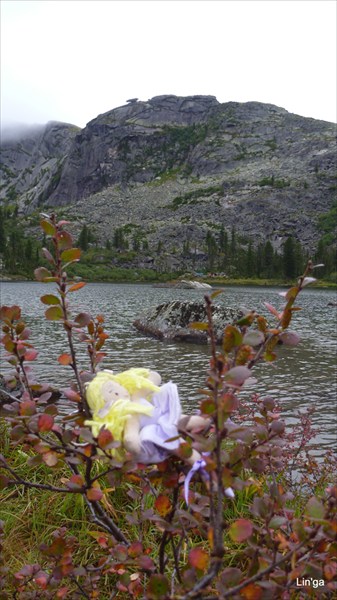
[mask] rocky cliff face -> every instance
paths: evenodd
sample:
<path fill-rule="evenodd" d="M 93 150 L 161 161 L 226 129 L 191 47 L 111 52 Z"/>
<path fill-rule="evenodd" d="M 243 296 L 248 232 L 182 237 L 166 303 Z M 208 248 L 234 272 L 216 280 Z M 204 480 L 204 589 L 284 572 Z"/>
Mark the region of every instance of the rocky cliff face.
<path fill-rule="evenodd" d="M 234 225 L 239 233 L 259 241 L 269 239 L 277 249 L 287 235 L 292 234 L 308 247 L 315 244 L 319 236 L 317 219 L 331 207 L 336 189 L 336 165 L 335 126 L 329 123 L 297 116 L 275 106 L 256 102 L 220 104 L 214 96 L 158 96 L 146 102 L 136 100 L 97 117 L 81 130 L 71 125 L 50 122 L 44 129 L 15 142 L 5 142 L 2 147 L 2 201 L 17 202 L 23 215 L 45 207 L 63 206 L 68 216 L 77 219 L 79 224 L 91 223 L 103 240 L 112 238 L 115 227 L 122 227 L 126 235 L 140 227 L 151 247 L 160 241 L 169 252 L 187 242 L 198 246 L 203 243 L 207 231 L 214 230 L 215 236 L 222 224 L 229 232 Z"/>

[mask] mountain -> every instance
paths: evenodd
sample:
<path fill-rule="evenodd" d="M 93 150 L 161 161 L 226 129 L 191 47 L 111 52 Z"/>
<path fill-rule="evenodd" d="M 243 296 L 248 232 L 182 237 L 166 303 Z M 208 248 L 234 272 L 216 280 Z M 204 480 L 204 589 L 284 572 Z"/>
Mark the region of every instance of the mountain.
<path fill-rule="evenodd" d="M 152 98 L 146 102 L 135 99 L 90 121 L 82 130 L 71 124 L 52 122 L 43 127 L 22 133 L 21 139 L 4 139 L 1 149 L 1 179 L 0 202 L 18 205 L 20 214 L 27 223 L 35 212 L 60 207 L 63 215 L 76 221 L 78 231 L 86 222 L 102 240 L 112 240 L 117 227 L 130 242 L 135 233 L 147 241 L 149 248 L 155 248 L 159 242 L 172 255 L 188 243 L 202 250 L 209 230 L 217 239 L 222 226 L 228 233 L 235 227 L 244 244 L 250 239 L 255 243 L 270 240 L 275 250 L 279 250 L 290 234 L 310 250 L 316 245 L 321 235 L 318 225 L 320 217 L 331 210 L 336 190 L 336 128 L 334 124 L 292 114 L 277 106 L 255 102 L 240 103 L 236 102 L 220 103 L 212 96 L 181 97 L 166 95 Z"/>

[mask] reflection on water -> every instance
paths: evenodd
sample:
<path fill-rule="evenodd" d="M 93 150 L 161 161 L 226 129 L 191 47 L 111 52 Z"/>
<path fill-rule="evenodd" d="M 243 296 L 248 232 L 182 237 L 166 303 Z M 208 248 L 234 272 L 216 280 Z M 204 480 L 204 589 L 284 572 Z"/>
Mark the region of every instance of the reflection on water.
<path fill-rule="evenodd" d="M 203 292 L 199 290 L 178 290 L 167 288 L 154 288 L 148 285 L 114 284 L 89 284 L 71 297 L 74 314 L 82 310 L 105 315 L 106 329 L 110 336 L 105 347 L 107 354 L 103 367 L 118 371 L 135 366 L 149 367 L 161 372 L 164 382 L 171 379 L 178 385 L 182 402 L 186 410 L 190 411 L 198 404 L 198 390 L 203 387 L 209 358 L 209 348 L 197 345 L 163 342 L 146 337 L 132 328 L 132 322 L 143 310 L 162 302 L 173 300 L 202 300 Z M 254 392 L 273 394 L 283 410 L 288 422 L 292 422 L 298 411 L 315 405 L 314 424 L 320 428 L 318 443 L 333 444 L 336 440 L 336 349 L 337 345 L 336 308 L 327 304 L 336 301 L 336 292 L 327 290 L 305 289 L 299 299 L 299 303 L 303 310 L 295 313 L 291 327 L 301 335 L 301 342 L 296 348 L 278 348 L 279 359 L 275 363 L 258 366 L 254 372 L 259 382 L 245 391 L 246 396 Z M 53 290 L 53 284 L 2 282 L 1 287 L 1 304 L 18 304 L 25 307 L 23 316 L 33 331 L 33 344 L 41 351 L 41 361 L 32 364 L 38 380 L 48 381 L 59 387 L 67 386 L 72 375 L 67 367 L 55 366 L 56 356 L 67 350 L 63 328 L 59 323 L 45 322 L 44 308 L 38 297 Z M 263 302 L 267 301 L 280 308 L 283 302 L 277 288 L 226 287 L 225 292 L 217 297 L 216 302 L 231 307 L 245 307 L 264 312 Z M 78 355 L 84 369 L 87 365 L 79 344 Z M 7 367 L 2 360 L 3 370 Z"/>

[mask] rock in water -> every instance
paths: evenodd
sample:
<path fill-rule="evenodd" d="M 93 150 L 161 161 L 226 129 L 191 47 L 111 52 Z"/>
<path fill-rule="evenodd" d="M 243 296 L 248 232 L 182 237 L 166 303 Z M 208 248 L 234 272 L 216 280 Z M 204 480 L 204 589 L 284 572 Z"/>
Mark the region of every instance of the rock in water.
<path fill-rule="evenodd" d="M 143 313 L 134 321 L 133 326 L 138 330 L 146 334 L 157 338 L 163 340 L 177 341 L 202 344 L 208 343 L 208 335 L 205 331 L 189 328 L 189 324 L 193 322 L 207 322 L 205 305 L 201 302 L 183 301 L 173 301 L 158 305 L 149 309 Z M 213 322 L 217 343 L 221 343 L 225 326 L 241 317 L 243 312 L 231 308 L 227 308 L 217 305 L 212 305 Z"/>

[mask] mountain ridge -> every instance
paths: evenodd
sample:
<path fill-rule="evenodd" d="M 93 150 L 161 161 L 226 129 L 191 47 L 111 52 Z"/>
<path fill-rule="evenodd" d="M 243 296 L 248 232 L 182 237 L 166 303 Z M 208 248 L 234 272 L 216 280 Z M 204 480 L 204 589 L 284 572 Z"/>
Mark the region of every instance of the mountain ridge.
<path fill-rule="evenodd" d="M 13 142 L 3 142 L 2 153 L 0 202 L 18 204 L 19 215 L 29 218 L 34 212 L 58 207 L 77 223 L 78 229 L 88 222 L 102 240 L 111 240 L 115 228 L 122 228 L 130 240 L 137 229 L 153 249 L 160 240 L 169 253 L 174 254 L 187 242 L 201 248 L 210 229 L 216 238 L 222 226 L 229 232 L 234 226 L 240 235 L 255 241 L 270 240 L 275 250 L 279 251 L 288 235 L 292 235 L 310 250 L 316 245 L 321 234 L 318 226 L 320 216 L 326 214 L 332 206 L 336 188 L 336 167 L 335 124 L 295 115 L 277 106 L 255 102 L 240 103 L 236 102 L 219 103 L 214 96 L 186 96 L 162 95 L 143 102 L 134 98 L 125 105 L 97 116 L 82 129 L 70 124 L 51 122 L 36 134 L 31 134 Z"/>

